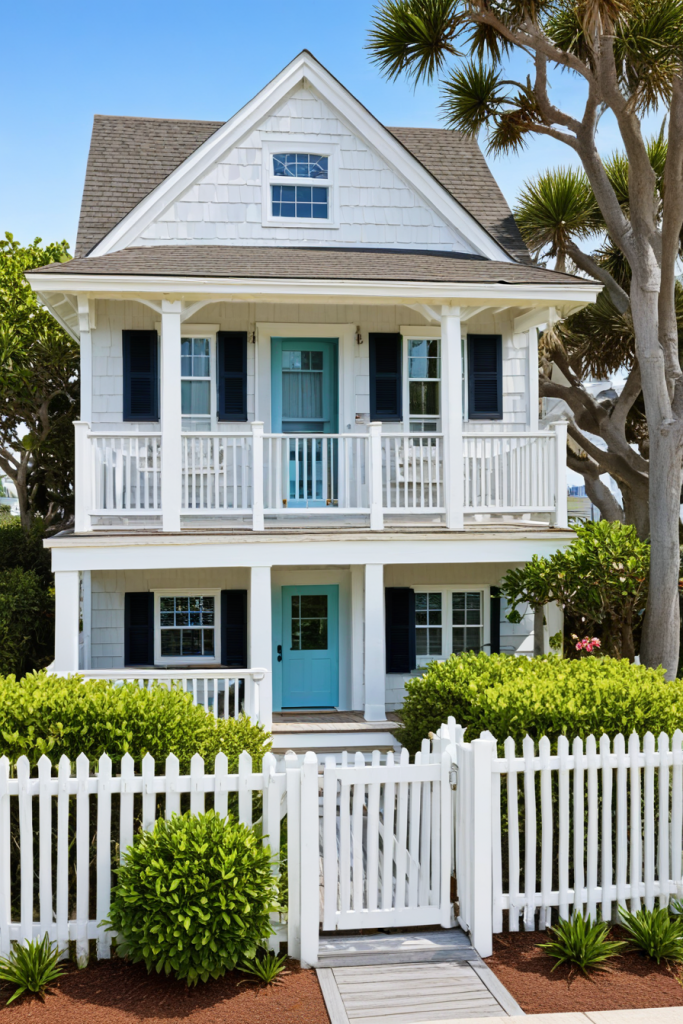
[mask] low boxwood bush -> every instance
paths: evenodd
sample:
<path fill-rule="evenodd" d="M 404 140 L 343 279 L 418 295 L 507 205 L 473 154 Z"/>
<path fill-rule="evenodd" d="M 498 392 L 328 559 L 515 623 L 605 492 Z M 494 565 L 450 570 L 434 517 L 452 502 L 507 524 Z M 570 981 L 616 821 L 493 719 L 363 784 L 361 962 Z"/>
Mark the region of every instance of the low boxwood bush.
<path fill-rule="evenodd" d="M 194 706 L 190 694 L 160 685 L 147 690 L 132 682 L 121 685 L 99 680 L 83 681 L 77 676 L 62 677 L 42 672 L 28 674 L 20 680 L 11 675 L 0 679 L 0 755 L 7 755 L 13 763 L 22 754 L 28 756 L 33 767 L 44 753 L 55 763 L 65 754 L 72 762 L 84 751 L 94 768 L 101 753 L 111 756 L 116 772 L 124 752 L 133 756 L 139 771 L 139 761 L 148 751 L 157 761 L 157 771 L 163 770 L 163 760 L 172 752 L 179 758 L 182 772 L 188 773 L 191 756 L 198 751 L 204 758 L 207 770 L 212 772 L 215 755 L 220 751 L 227 753 L 230 772 L 237 772 L 239 754 L 245 749 L 252 755 L 255 771 L 259 771 L 263 754 L 270 748 L 270 738 L 265 730 L 245 717 L 234 720 L 217 720 L 200 706 Z"/>
<path fill-rule="evenodd" d="M 108 927 L 117 933 L 117 952 L 137 962 L 144 961 L 148 970 L 171 974 L 190 985 L 218 977 L 246 962 L 253 961 L 271 931 L 269 913 L 278 910 L 278 883 L 271 873 L 271 855 L 253 829 L 210 812 L 205 814 L 177 816 L 157 820 L 153 832 L 141 832 L 127 852 L 113 891 Z"/>
<path fill-rule="evenodd" d="M 676 728 L 683 728 L 683 680 L 665 681 L 663 669 L 653 670 L 621 660 L 594 657 L 571 661 L 552 656 L 528 658 L 522 656 L 467 653 L 451 657 L 447 661 L 431 663 L 422 677 L 407 683 L 405 703 L 400 711 L 405 727 L 398 734 L 399 740 L 412 752 L 418 750 L 422 739 L 452 716 L 467 729 L 467 739 L 476 739 L 483 730 L 489 730 L 501 744 L 510 735 L 520 744 L 527 734 L 537 741 L 546 734 L 554 744 L 558 736 L 580 737 L 637 733 L 642 737 L 647 731 L 673 733 Z"/>

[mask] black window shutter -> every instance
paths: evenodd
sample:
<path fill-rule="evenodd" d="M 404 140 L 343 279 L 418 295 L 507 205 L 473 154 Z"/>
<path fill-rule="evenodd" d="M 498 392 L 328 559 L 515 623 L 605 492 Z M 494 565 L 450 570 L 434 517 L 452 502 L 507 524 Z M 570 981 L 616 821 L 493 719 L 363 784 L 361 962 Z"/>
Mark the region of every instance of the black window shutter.
<path fill-rule="evenodd" d="M 491 586 L 490 591 L 490 653 L 495 654 L 500 654 L 500 623 L 501 605 L 500 588 L 496 586 Z"/>
<path fill-rule="evenodd" d="M 410 588 L 385 588 L 386 669 L 387 673 L 410 673 L 416 666 L 415 599 L 414 591 Z"/>
<path fill-rule="evenodd" d="M 138 593 L 125 593 L 124 604 L 124 661 L 126 666 L 154 666 L 154 595 L 151 591 Z"/>
<path fill-rule="evenodd" d="M 219 331 L 217 335 L 218 361 L 218 421 L 247 421 L 247 332 L 235 332 Z"/>
<path fill-rule="evenodd" d="M 123 364 L 123 421 L 159 421 L 159 392 L 158 347 L 157 335 L 155 331 L 142 331 L 124 330 L 122 334 Z"/>
<path fill-rule="evenodd" d="M 370 415 L 372 421 L 400 421 L 402 417 L 402 338 L 400 334 L 378 333 L 369 333 L 370 386 Z"/>
<path fill-rule="evenodd" d="M 221 665 L 230 668 L 247 668 L 247 590 L 222 590 L 221 595 Z"/>
<path fill-rule="evenodd" d="M 468 335 L 468 394 L 469 398 L 468 419 L 502 419 L 502 335 Z"/>

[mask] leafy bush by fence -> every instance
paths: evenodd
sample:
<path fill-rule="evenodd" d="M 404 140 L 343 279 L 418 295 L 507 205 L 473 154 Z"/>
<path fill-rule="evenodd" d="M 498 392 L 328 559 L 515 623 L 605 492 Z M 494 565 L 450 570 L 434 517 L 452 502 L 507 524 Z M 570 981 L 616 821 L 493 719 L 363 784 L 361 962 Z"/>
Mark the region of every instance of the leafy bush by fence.
<path fill-rule="evenodd" d="M 79 676 L 61 677 L 41 671 L 17 680 L 14 676 L 0 677 L 0 753 L 13 762 L 25 754 L 34 768 L 43 753 L 56 763 L 63 754 L 73 763 L 80 753 L 85 753 L 94 769 L 99 757 L 106 752 L 117 768 L 123 755 L 128 752 L 137 763 L 149 752 L 159 763 L 171 752 L 178 757 L 181 771 L 188 772 L 192 755 L 198 753 L 210 764 L 221 750 L 228 756 L 230 771 L 236 771 L 239 754 L 246 750 L 251 755 L 255 770 L 259 771 L 263 755 L 270 749 L 270 738 L 264 728 L 245 717 L 225 720 L 215 719 L 200 706 L 193 705 L 191 695 L 160 685 L 144 688 L 132 683 L 119 685 L 99 680 L 82 681 Z"/>
<path fill-rule="evenodd" d="M 519 744 L 527 734 L 536 740 L 546 735 L 554 745 L 558 736 L 581 737 L 635 733 L 642 738 L 646 732 L 673 734 L 677 728 L 683 728 L 683 680 L 665 681 L 663 670 L 654 670 L 609 658 L 587 658 L 570 661 L 551 656 L 529 659 L 517 656 L 468 653 L 430 664 L 422 677 L 409 681 L 401 716 L 406 726 L 396 737 L 414 753 L 423 739 L 452 715 L 472 739 L 488 729 L 498 741 L 501 755 L 503 741 L 510 735 Z"/>

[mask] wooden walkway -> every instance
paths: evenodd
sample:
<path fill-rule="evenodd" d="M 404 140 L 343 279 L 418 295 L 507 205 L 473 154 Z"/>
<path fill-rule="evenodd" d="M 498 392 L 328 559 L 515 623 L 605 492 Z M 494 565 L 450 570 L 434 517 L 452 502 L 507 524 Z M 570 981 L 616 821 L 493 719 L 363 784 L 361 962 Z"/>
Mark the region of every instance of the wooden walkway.
<path fill-rule="evenodd" d="M 421 931 L 409 933 L 320 936 L 318 977 L 332 1024 L 415 1024 L 454 1021 L 465 1018 L 505 1017 L 523 1015 L 523 1011 L 472 948 L 466 936 L 458 929 L 446 931 Z"/>

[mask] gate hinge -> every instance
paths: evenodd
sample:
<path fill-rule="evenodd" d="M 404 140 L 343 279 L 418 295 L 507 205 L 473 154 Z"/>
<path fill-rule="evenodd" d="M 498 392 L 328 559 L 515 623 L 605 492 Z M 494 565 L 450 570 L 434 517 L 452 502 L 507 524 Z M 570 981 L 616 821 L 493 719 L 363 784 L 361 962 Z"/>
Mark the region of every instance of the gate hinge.
<path fill-rule="evenodd" d="M 452 790 L 456 790 L 458 781 L 458 769 L 457 765 L 453 765 L 449 771 L 449 779 L 450 785 Z"/>

